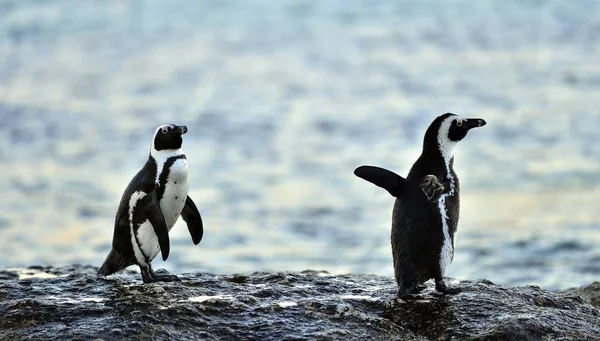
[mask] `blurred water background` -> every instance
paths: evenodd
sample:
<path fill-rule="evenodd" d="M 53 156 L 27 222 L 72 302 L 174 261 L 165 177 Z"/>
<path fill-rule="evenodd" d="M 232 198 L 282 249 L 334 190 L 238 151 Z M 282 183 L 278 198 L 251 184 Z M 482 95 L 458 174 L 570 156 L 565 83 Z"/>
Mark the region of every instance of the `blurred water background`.
<path fill-rule="evenodd" d="M 171 233 L 171 255 L 165 263 L 157 257 L 153 266 L 177 272 L 196 271 L 223 273 L 280 270 L 322 269 L 335 273 L 368 273 L 392 276 L 389 236 L 393 199 L 383 190 L 353 176 L 353 169 L 362 164 L 380 165 L 404 175 L 420 153 L 423 132 L 436 116 L 445 112 L 486 119 L 488 126 L 471 132 L 456 148 L 455 169 L 461 180 L 462 207 L 454 261 L 446 275 L 463 279 L 487 278 L 499 284 L 535 284 L 552 289 L 583 285 L 600 278 L 600 3 L 596 1 L 442 1 L 333 1 L 290 0 L 160 1 L 0 0 L 0 241 L 0 268 L 43 264 L 62 265 L 76 263 L 100 265 L 110 248 L 115 210 L 125 186 L 146 161 L 153 130 L 162 123 L 187 124 L 189 131 L 183 142 L 190 163 L 190 193 L 203 215 L 206 235 L 199 246 L 194 246 L 181 219 Z"/>

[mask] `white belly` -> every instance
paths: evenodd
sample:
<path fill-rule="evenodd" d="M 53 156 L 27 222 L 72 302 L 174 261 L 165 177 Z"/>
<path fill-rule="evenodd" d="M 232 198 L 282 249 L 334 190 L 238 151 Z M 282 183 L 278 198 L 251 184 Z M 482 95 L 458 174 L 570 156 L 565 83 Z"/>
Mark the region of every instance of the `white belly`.
<path fill-rule="evenodd" d="M 167 179 L 159 205 L 164 217 L 169 232 L 179 217 L 187 199 L 188 187 L 187 177 L 188 173 L 187 159 L 177 159 L 170 167 Z M 152 261 L 160 252 L 160 245 L 152 225 L 148 219 L 136 227 L 130 224 L 131 240 L 135 257 L 139 264 L 143 266 Z M 156 175 L 156 183 L 158 183 L 165 164 L 169 158 L 181 155 L 185 155 L 181 149 L 174 151 L 158 151 L 152 150 L 151 155 L 154 159 L 156 163 L 158 171 Z M 130 223 L 133 219 L 133 212 L 139 201 L 148 194 L 142 191 L 138 191 L 133 193 L 129 201 L 129 217 Z"/>
<path fill-rule="evenodd" d="M 160 201 L 160 207 L 169 231 L 175 224 L 181 213 L 186 201 L 188 190 L 187 173 L 188 175 L 187 160 L 183 159 L 178 159 L 171 167 L 162 198 Z M 137 232 L 131 225 L 132 241 L 134 254 L 139 264 L 143 266 L 147 265 L 146 258 L 150 262 L 157 256 L 160 251 L 160 246 L 152 225 L 148 219 L 138 226 Z M 140 192 L 135 192 L 130 200 L 130 219 L 132 219 L 133 210 L 138 201 L 146 195 L 146 193 Z M 136 233 L 135 238 L 132 233 Z"/>
<path fill-rule="evenodd" d="M 169 175 L 165 186 L 164 193 L 160 202 L 160 206 L 167 226 L 169 230 L 174 226 L 182 211 L 188 194 L 188 183 L 187 178 L 188 172 L 187 159 L 179 159 L 171 166 Z"/>

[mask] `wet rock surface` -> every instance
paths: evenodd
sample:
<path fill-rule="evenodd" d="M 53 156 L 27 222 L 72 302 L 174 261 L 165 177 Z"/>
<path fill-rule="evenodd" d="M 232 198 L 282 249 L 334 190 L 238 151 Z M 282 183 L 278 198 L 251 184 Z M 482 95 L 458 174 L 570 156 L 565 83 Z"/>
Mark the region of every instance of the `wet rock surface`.
<path fill-rule="evenodd" d="M 432 284 L 409 300 L 394 300 L 395 284 L 392 278 L 366 275 L 334 275 L 313 271 L 298 272 L 256 273 L 244 275 L 215 275 L 204 273 L 180 274 L 182 282 L 143 284 L 138 273 L 127 272 L 104 279 L 95 276 L 97 268 L 89 266 L 71 266 L 62 268 L 32 267 L 25 269 L 8 269 L 0 273 L 0 339 L 20 339 L 24 338 L 53 340 L 76 339 L 131 339 L 298 340 L 329 339 L 352 340 L 600 340 L 600 311 L 578 295 L 587 295 L 588 301 L 598 305 L 598 284 L 561 293 L 553 293 L 535 286 L 519 287 L 502 287 L 485 280 L 447 282 L 461 292 L 443 297 L 434 292 Z"/>
<path fill-rule="evenodd" d="M 568 293 L 580 295 L 585 301 L 595 306 L 596 307 L 600 308 L 600 282 L 595 282 L 590 285 L 578 288 L 574 288 L 566 290 L 565 293 Z"/>

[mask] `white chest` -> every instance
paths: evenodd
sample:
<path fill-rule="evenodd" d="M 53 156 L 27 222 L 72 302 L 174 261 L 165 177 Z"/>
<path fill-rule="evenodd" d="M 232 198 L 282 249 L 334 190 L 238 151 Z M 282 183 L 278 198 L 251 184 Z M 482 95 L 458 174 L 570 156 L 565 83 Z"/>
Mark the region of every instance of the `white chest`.
<path fill-rule="evenodd" d="M 447 198 L 455 195 L 455 181 L 450 168 L 450 160 L 446 158 L 446 164 L 447 178 L 450 187 L 448 192 L 441 195 L 438 201 L 438 205 L 440 212 L 442 224 L 442 230 L 444 238 L 444 243 L 443 243 L 440 255 L 440 265 L 442 276 L 445 274 L 446 270 L 452 261 L 453 260 L 454 250 L 453 243 L 450 235 L 449 224 L 449 218 L 447 213 L 446 202 Z"/>
<path fill-rule="evenodd" d="M 179 217 L 185 204 L 188 192 L 188 183 L 187 179 L 188 173 L 187 159 L 178 159 L 171 165 L 167 180 L 164 186 L 164 190 L 162 198 L 160 201 L 160 206 L 168 228 L 171 229 Z"/>

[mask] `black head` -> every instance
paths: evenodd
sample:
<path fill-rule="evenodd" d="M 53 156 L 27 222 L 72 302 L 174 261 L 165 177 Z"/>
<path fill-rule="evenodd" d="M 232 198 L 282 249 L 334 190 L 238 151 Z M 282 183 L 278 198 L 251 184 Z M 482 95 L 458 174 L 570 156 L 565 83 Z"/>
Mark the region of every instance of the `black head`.
<path fill-rule="evenodd" d="M 175 150 L 181 148 L 183 140 L 182 135 L 186 133 L 188 129 L 186 126 L 179 126 L 171 124 L 166 124 L 168 125 L 163 125 L 157 128 L 154 135 L 153 145 L 153 149 L 157 151 L 166 150 Z"/>
<path fill-rule="evenodd" d="M 457 119 L 453 120 L 450 124 L 448 135 L 449 140 L 457 142 L 463 139 L 471 129 L 484 126 L 486 124 L 485 120 L 477 118 L 464 118 L 454 115 Z"/>
<path fill-rule="evenodd" d="M 483 119 L 475 118 L 466 118 L 450 113 L 446 113 L 436 118 L 429 127 L 425 135 L 424 144 L 424 149 L 438 149 L 444 157 L 451 156 L 453 149 L 457 142 L 463 139 L 471 129 L 484 126 L 486 123 Z"/>

